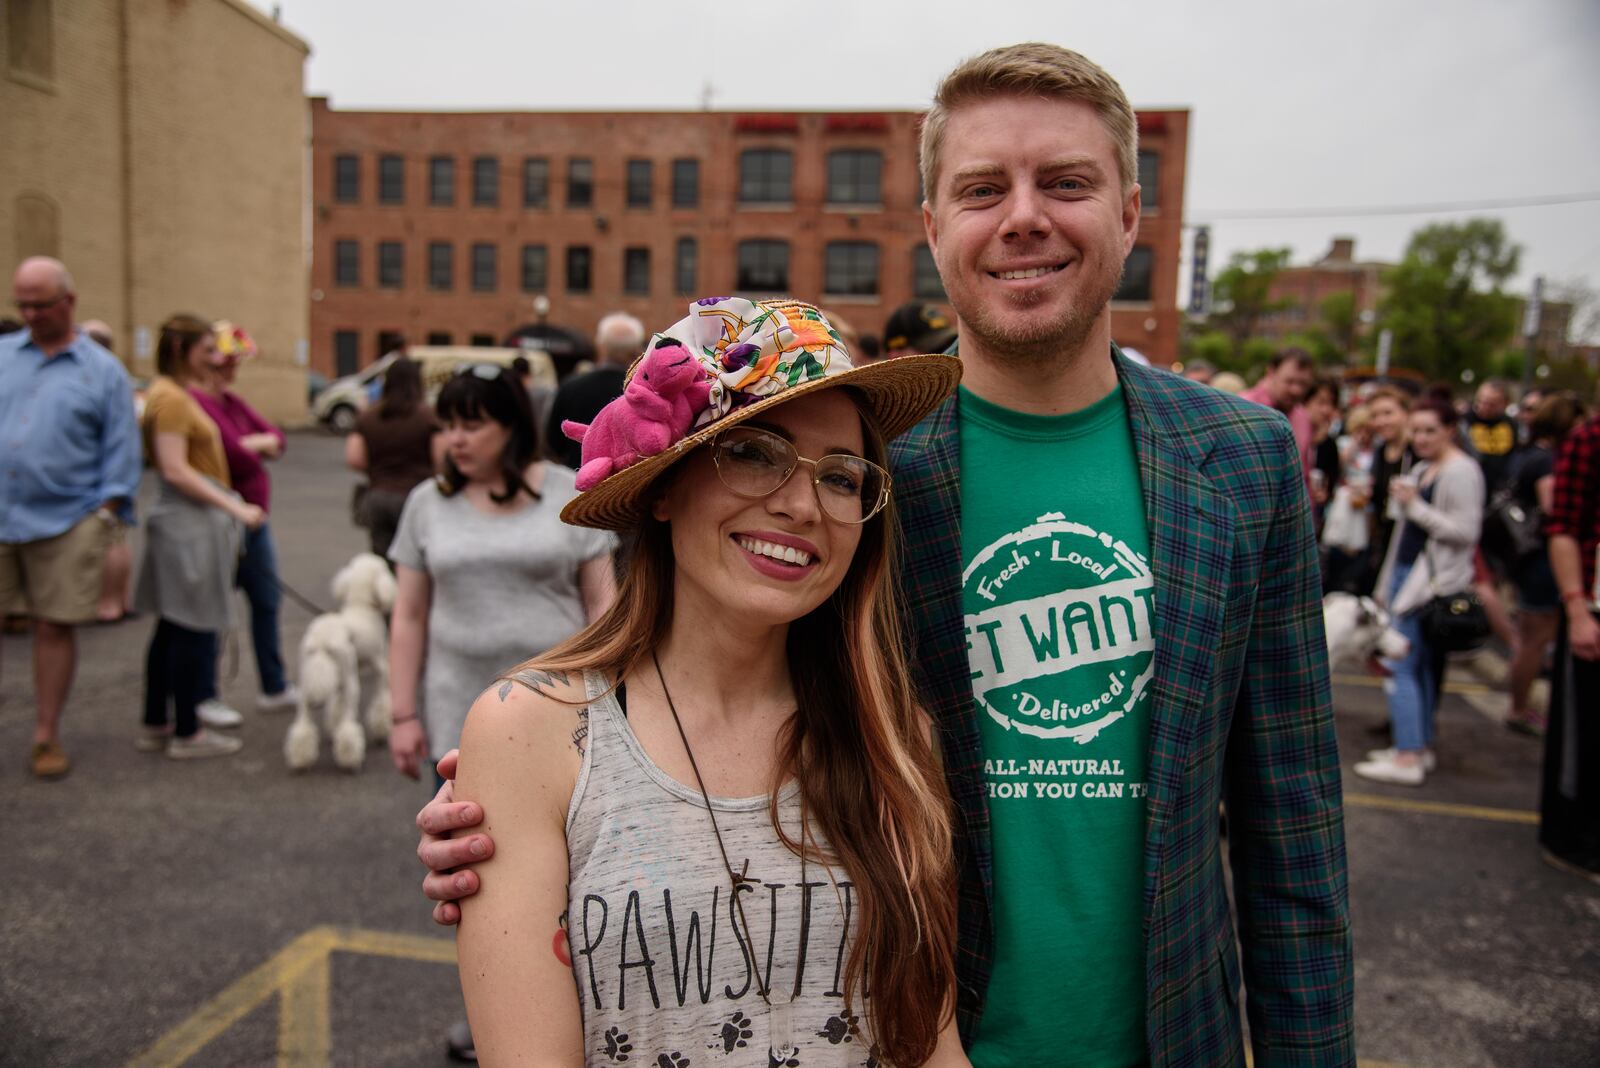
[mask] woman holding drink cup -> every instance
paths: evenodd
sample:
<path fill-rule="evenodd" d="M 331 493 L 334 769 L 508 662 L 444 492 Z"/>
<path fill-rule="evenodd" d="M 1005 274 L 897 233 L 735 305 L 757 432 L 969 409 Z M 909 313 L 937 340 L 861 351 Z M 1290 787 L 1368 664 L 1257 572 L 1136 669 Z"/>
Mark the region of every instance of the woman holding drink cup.
<path fill-rule="evenodd" d="M 1480 533 L 1485 491 L 1481 469 L 1456 443 L 1457 412 L 1445 401 L 1426 397 L 1412 409 L 1408 422 L 1411 444 L 1419 465 L 1390 479 L 1387 493 L 1399 514 L 1378 581 L 1378 597 L 1394 615 L 1394 627 L 1411 642 L 1407 657 L 1387 662 L 1393 676 L 1388 702 L 1395 746 L 1371 752 L 1354 770 L 1365 779 L 1420 787 L 1437 762 L 1432 748 L 1435 716 L 1445 662 L 1441 651 L 1430 648 L 1423 623 L 1424 612 L 1435 597 L 1471 589 L 1474 577 L 1473 559 Z"/>

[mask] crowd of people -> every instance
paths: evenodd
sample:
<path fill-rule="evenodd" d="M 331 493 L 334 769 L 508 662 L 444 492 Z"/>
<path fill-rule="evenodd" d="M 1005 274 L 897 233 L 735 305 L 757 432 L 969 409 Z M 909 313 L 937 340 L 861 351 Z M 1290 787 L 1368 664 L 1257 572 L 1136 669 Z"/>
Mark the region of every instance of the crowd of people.
<path fill-rule="evenodd" d="M 368 479 L 356 513 L 398 578 L 389 661 L 393 766 L 438 788 L 419 818 L 436 919 L 456 923 L 471 1026 L 451 1035 L 459 1056 L 559 1055 L 561 1063 L 688 1062 L 688 1049 L 766 1047 L 771 1064 L 1011 1065 L 1063 1048 L 1093 1063 L 1243 1063 L 1239 984 L 1247 988 L 1255 1060 L 1354 1064 L 1354 982 L 1340 780 L 1320 603 L 1331 588 L 1385 603 L 1409 652 L 1387 662 L 1391 742 L 1354 765 L 1358 777 L 1418 787 L 1436 768 L 1435 714 L 1456 632 L 1433 618 L 1442 598 L 1506 643 L 1515 666 L 1508 725 L 1547 735 L 1541 842 L 1554 862 L 1600 876 L 1600 768 L 1593 711 L 1600 703 L 1600 421 L 1570 395 L 1523 396 L 1513 420 L 1507 386 L 1486 381 L 1465 413 L 1445 391 L 1345 385 L 1295 348 L 1277 353 L 1253 387 L 1193 365 L 1178 376 L 1129 358 L 1112 342 L 1109 304 L 1140 223 L 1135 116 L 1118 82 L 1081 54 L 1027 43 L 965 60 L 942 82 L 920 135 L 929 242 L 957 320 L 923 304 L 900 309 L 870 341 L 824 310 L 795 301 L 707 297 L 654 334 L 626 314 L 601 321 L 595 366 L 552 389 L 508 365 L 465 363 L 428 402 L 417 365 L 401 355 L 345 445 L 346 462 Z M 219 703 L 214 665 L 237 585 L 247 593 L 263 708 L 294 701 L 279 644 L 268 468 L 286 439 L 228 387 L 252 345 L 239 328 L 179 314 L 161 327 L 156 376 L 137 419 L 121 365 L 74 323 L 75 287 L 60 262 L 28 259 L 13 282 L 27 329 L 1 341 L 0 610 L 33 617 L 38 713 L 31 767 L 42 778 L 68 772 L 59 726 L 80 626 L 101 614 L 109 552 L 133 520 L 141 451 L 156 476 L 132 606 L 153 622 L 138 747 L 180 759 L 236 753 L 239 713 Z M 705 956 L 698 983 L 659 989 L 647 963 L 721 928 L 741 952 Z M 1547 714 L 1529 696 L 1547 663 L 1554 682 Z M 805 966 L 819 943 L 835 967 Z"/>

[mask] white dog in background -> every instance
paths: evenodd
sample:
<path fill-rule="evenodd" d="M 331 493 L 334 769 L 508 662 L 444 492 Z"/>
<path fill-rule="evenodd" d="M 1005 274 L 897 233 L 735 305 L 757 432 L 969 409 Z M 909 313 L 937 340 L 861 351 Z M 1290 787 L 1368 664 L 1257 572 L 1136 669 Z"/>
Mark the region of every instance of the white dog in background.
<path fill-rule="evenodd" d="M 361 769 L 369 743 L 387 739 L 390 726 L 390 696 L 387 681 L 387 618 L 396 598 L 396 582 L 385 560 L 371 553 L 362 553 L 353 558 L 332 580 L 332 591 L 342 608 L 313 619 L 300 644 L 300 676 L 298 710 L 284 742 L 285 761 L 292 770 L 305 770 L 316 762 L 319 750 L 319 727 L 330 736 L 335 764 L 353 772 Z"/>
<path fill-rule="evenodd" d="M 1410 650 L 1410 640 L 1393 628 L 1390 614 L 1369 597 L 1359 597 L 1345 592 L 1332 592 L 1324 597 L 1324 618 L 1330 669 L 1335 669 L 1342 663 L 1360 663 L 1375 652 L 1382 657 L 1395 660 L 1403 659 Z"/>

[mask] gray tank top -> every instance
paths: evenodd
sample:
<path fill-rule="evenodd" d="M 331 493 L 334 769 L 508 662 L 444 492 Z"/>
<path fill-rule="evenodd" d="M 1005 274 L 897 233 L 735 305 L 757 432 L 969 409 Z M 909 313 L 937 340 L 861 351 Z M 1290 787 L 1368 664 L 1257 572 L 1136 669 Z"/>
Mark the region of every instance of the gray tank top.
<path fill-rule="evenodd" d="M 641 1065 L 650 1068 L 781 1065 L 785 1068 L 874 1067 L 860 990 L 854 995 L 854 1014 L 846 1014 L 841 985 L 853 933 L 854 889 L 841 872 L 810 861 L 802 884 L 800 859 L 781 844 L 770 822 L 767 796 L 710 799 L 734 870 L 748 865 L 739 893 L 751 933 L 741 944 L 738 911 L 730 908 L 730 883 L 701 793 L 669 777 L 645 753 L 601 675 L 588 674 L 588 743 L 566 821 L 569 863 L 567 932 L 582 1013 L 588 1066 Z M 792 834 L 799 830 L 799 790 L 792 781 L 779 795 L 780 820 Z M 780 1008 L 772 1012 L 759 996 L 756 968 Z M 790 1047 L 779 1057 L 769 1055 L 788 1038 Z"/>

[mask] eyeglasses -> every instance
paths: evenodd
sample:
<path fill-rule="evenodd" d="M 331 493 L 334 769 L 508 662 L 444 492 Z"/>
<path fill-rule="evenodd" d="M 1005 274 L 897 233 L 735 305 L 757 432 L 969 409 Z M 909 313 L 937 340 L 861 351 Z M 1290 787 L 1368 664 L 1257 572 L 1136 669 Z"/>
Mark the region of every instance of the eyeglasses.
<path fill-rule="evenodd" d="M 15 306 L 20 312 L 24 313 L 45 311 L 66 299 L 69 294 L 63 293 L 51 299 L 42 301 L 16 301 Z"/>
<path fill-rule="evenodd" d="M 846 454 L 830 454 L 814 460 L 800 456 L 790 442 L 775 434 L 753 428 L 735 428 L 717 438 L 713 446 L 713 458 L 721 482 L 737 495 L 753 499 L 766 497 L 784 485 L 800 463 L 810 465 L 815 492 L 822 511 L 833 521 L 849 524 L 862 524 L 878 513 L 888 501 L 891 481 L 887 470 L 863 458 Z"/>
<path fill-rule="evenodd" d="M 491 381 L 498 379 L 506 369 L 498 365 L 486 363 L 476 363 L 474 364 L 464 364 L 458 367 L 455 372 L 456 377 L 470 374 L 482 380 Z"/>

